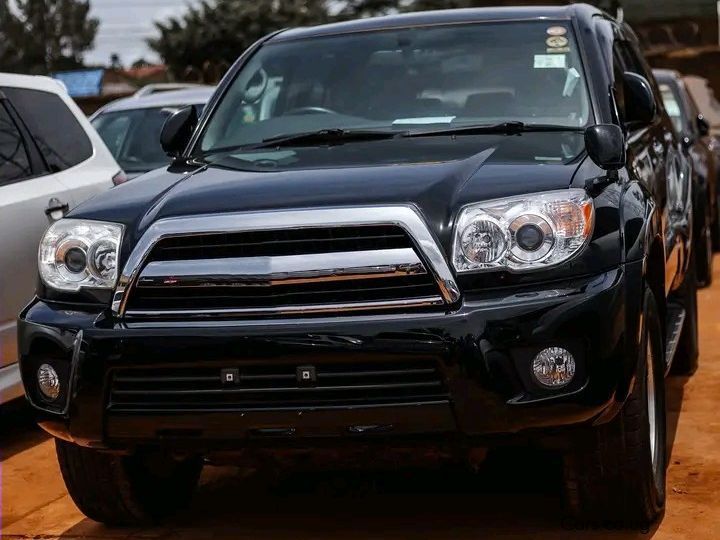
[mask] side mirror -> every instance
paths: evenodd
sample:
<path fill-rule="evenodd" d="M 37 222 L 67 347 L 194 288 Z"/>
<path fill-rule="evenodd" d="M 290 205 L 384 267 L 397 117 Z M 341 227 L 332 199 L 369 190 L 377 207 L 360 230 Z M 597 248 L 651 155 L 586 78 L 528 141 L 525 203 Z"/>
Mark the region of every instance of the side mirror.
<path fill-rule="evenodd" d="M 186 106 L 171 114 L 166 120 L 163 125 L 160 137 L 161 146 L 166 153 L 172 157 L 177 157 L 184 151 L 198 122 L 198 117 L 194 106 Z"/>
<path fill-rule="evenodd" d="M 696 119 L 697 128 L 700 136 L 707 136 L 710 132 L 710 125 L 708 121 L 707 121 L 702 114 L 699 114 Z"/>
<path fill-rule="evenodd" d="M 651 84 L 647 79 L 635 73 L 629 72 L 625 72 L 623 76 L 625 101 L 625 117 L 626 123 L 642 127 L 651 124 L 657 113 L 657 105 Z"/>
<path fill-rule="evenodd" d="M 623 132 L 621 128 L 614 124 L 598 124 L 587 128 L 584 134 L 586 150 L 590 158 L 600 167 L 605 170 L 618 170 L 625 166 L 626 157 L 625 146 L 625 140 Z"/>

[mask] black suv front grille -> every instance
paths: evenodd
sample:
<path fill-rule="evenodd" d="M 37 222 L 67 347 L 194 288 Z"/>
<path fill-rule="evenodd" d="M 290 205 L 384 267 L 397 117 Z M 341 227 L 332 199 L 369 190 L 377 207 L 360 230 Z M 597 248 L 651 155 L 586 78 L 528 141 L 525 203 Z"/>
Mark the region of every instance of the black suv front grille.
<path fill-rule="evenodd" d="M 339 407 L 447 402 L 448 396 L 441 372 L 435 360 L 412 361 L 331 363 L 312 366 L 314 382 L 302 382 L 300 373 L 306 365 L 287 363 L 244 364 L 224 366 L 129 368 L 116 369 L 112 375 L 109 407 L 112 412 L 170 412 L 311 409 Z M 235 382 L 229 383 L 224 379 L 229 370 Z"/>
<path fill-rule="evenodd" d="M 191 312 L 195 315 L 265 317 L 371 310 L 438 307 L 444 303 L 437 281 L 419 256 L 409 235 L 402 227 L 394 225 L 365 225 L 355 226 L 319 227 L 189 235 L 162 239 L 152 249 L 145 261 L 138 280 L 130 289 L 125 309 L 129 317 L 182 317 Z M 316 264 L 319 271 L 311 269 L 284 272 L 276 267 Z"/>

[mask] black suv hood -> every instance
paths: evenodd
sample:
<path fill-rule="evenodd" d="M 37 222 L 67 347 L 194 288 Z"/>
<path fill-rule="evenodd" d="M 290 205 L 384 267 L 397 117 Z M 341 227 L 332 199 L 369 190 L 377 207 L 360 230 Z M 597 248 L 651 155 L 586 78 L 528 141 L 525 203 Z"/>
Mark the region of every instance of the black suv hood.
<path fill-rule="evenodd" d="M 582 133 L 526 133 L 519 135 L 491 135 L 452 138 L 443 136 L 445 146 L 461 139 L 463 145 L 471 144 L 472 151 L 455 160 L 435 161 L 432 149 L 422 143 L 417 146 L 420 157 L 413 163 L 377 165 L 369 151 L 364 163 L 338 164 L 321 168 L 290 168 L 285 170 L 245 171 L 212 164 L 173 173 L 173 167 L 152 172 L 100 195 L 77 208 L 70 216 L 124 223 L 126 227 L 126 249 L 156 220 L 169 217 L 202 214 L 299 208 L 405 204 L 417 205 L 444 245 L 458 209 L 467 203 L 514 195 L 568 188 L 580 163 L 584 147 Z M 387 140 L 372 144 L 394 144 Z"/>

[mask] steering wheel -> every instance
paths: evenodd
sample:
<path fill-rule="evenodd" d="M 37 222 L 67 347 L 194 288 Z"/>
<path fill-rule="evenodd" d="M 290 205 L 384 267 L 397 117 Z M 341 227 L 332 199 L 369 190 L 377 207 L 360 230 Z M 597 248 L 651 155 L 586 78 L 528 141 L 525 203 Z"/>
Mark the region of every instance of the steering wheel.
<path fill-rule="evenodd" d="M 339 114 L 338 112 L 324 107 L 314 106 L 305 106 L 296 108 L 290 110 L 285 113 L 286 115 L 299 114 Z"/>

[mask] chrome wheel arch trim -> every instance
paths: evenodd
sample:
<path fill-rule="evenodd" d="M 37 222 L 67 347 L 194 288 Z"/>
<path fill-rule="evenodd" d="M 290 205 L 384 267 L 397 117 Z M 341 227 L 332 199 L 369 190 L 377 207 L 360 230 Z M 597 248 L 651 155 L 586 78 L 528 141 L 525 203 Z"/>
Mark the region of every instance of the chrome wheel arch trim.
<path fill-rule="evenodd" d="M 231 233 L 264 230 L 274 230 L 341 226 L 394 225 L 403 228 L 408 234 L 425 260 L 439 287 L 442 298 L 447 305 L 457 302 L 461 295 L 455 278 L 437 240 L 418 210 L 413 205 L 395 205 L 389 206 L 340 207 L 213 214 L 204 214 L 161 219 L 151 225 L 136 244 L 123 268 L 114 292 L 111 309 L 115 316 L 122 317 L 125 313 L 128 296 L 136 282 L 147 257 L 158 242 L 169 237 L 220 233 Z"/>

